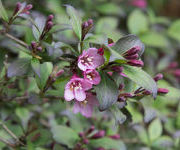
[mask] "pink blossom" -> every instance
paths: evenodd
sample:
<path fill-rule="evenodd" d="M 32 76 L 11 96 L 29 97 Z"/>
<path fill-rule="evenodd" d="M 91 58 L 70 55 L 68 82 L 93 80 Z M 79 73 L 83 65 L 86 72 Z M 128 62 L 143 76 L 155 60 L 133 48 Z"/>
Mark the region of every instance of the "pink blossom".
<path fill-rule="evenodd" d="M 83 73 L 84 75 L 84 79 L 90 83 L 96 85 L 98 85 L 100 83 L 101 79 L 100 75 L 99 74 L 96 70 L 87 70 Z"/>
<path fill-rule="evenodd" d="M 73 112 L 76 113 L 80 112 L 82 115 L 88 118 L 92 116 L 94 106 L 98 106 L 98 102 L 96 96 L 91 93 L 87 93 L 86 96 L 87 96 L 85 101 L 81 102 L 76 101 L 73 109 Z"/>
<path fill-rule="evenodd" d="M 147 6 L 147 1 L 145 0 L 133 0 L 131 1 L 131 5 L 132 5 L 139 8 L 146 8 Z"/>
<path fill-rule="evenodd" d="M 86 95 L 85 91 L 86 91 L 92 88 L 92 85 L 88 82 L 83 79 L 76 76 L 73 76 L 70 81 L 66 84 L 64 95 L 64 97 L 66 101 L 70 101 L 74 99 L 74 98 L 78 101 L 82 101 L 86 99 Z"/>
<path fill-rule="evenodd" d="M 104 62 L 105 61 L 103 56 L 99 54 L 98 53 L 98 49 L 94 48 L 90 48 L 86 51 L 85 49 L 83 52 L 79 57 L 78 62 L 78 66 L 81 70 L 86 71 L 88 69 L 94 69 L 102 65 Z"/>

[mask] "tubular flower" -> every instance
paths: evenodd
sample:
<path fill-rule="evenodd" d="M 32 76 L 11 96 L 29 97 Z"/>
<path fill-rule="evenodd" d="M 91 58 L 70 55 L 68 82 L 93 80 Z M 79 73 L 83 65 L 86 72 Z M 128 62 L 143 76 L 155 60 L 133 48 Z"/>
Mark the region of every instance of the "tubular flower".
<path fill-rule="evenodd" d="M 104 63 L 104 57 L 102 55 L 98 54 L 98 49 L 94 48 L 90 48 L 86 51 L 85 49 L 83 52 L 79 57 L 78 62 L 78 66 L 82 71 L 86 71 L 88 69 L 94 69 L 100 66 Z"/>
<path fill-rule="evenodd" d="M 97 106 L 98 106 L 98 102 L 96 96 L 91 93 L 87 93 L 86 96 L 87 96 L 85 101 L 81 102 L 76 101 L 74 106 L 73 108 L 73 112 L 76 113 L 80 112 L 82 115 L 88 118 L 92 116 L 93 110 L 94 107 Z"/>
<path fill-rule="evenodd" d="M 96 85 L 98 85 L 100 83 L 101 79 L 100 75 L 99 74 L 96 70 L 87 70 L 83 73 L 84 75 L 84 79 L 90 83 Z"/>
<path fill-rule="evenodd" d="M 76 76 L 73 76 L 70 81 L 66 84 L 64 95 L 64 97 L 66 101 L 70 101 L 74 99 L 74 98 L 78 101 L 82 101 L 86 99 L 86 96 L 85 91 L 86 91 L 92 88 L 92 85 L 88 82 L 83 79 Z"/>

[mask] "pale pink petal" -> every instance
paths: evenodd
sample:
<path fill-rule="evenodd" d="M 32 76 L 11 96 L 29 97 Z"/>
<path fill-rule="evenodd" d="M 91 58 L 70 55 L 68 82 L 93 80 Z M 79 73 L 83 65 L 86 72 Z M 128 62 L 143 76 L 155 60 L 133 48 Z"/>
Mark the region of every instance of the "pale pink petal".
<path fill-rule="evenodd" d="M 66 101 L 70 101 L 75 98 L 74 97 L 73 91 L 68 88 L 66 90 L 65 88 L 64 97 Z"/>
<path fill-rule="evenodd" d="M 95 70 L 95 75 L 96 75 L 93 79 L 93 84 L 98 85 L 100 83 L 101 79 L 101 78 L 98 72 L 96 71 Z"/>
<path fill-rule="evenodd" d="M 81 114 L 86 117 L 88 117 L 86 118 L 92 117 L 93 110 L 93 106 L 92 105 L 88 105 L 87 103 L 87 105 L 81 108 Z"/>
<path fill-rule="evenodd" d="M 87 66 L 83 65 L 79 60 L 78 62 L 78 67 L 83 71 L 84 71 L 88 69 Z"/>
<path fill-rule="evenodd" d="M 73 111 L 75 114 L 81 111 L 81 106 L 79 102 L 75 102 L 73 109 Z"/>
<path fill-rule="evenodd" d="M 83 88 L 85 91 L 86 91 L 92 88 L 92 84 L 88 82 L 85 80 L 82 82 Z"/>
<path fill-rule="evenodd" d="M 84 91 L 82 90 L 76 90 L 74 91 L 75 95 L 75 99 L 78 101 L 84 101 L 86 99 L 86 95 Z"/>

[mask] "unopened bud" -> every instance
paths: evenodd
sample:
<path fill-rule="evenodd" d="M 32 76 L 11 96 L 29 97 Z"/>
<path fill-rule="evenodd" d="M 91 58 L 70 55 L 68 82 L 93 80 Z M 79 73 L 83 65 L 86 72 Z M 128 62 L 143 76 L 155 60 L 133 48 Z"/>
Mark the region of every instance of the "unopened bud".
<path fill-rule="evenodd" d="M 163 78 L 163 74 L 160 73 L 158 74 L 154 77 L 154 79 L 156 82 L 162 79 Z"/>
<path fill-rule="evenodd" d="M 88 134 L 92 133 L 94 131 L 95 127 L 93 126 L 92 126 L 88 129 L 87 134 Z"/>
<path fill-rule="evenodd" d="M 56 73 L 56 77 L 57 77 L 61 76 L 64 72 L 64 70 L 62 69 L 60 70 Z"/>
<path fill-rule="evenodd" d="M 53 22 L 51 21 L 49 21 L 46 26 L 46 28 L 48 31 L 52 28 L 53 24 Z"/>
<path fill-rule="evenodd" d="M 177 77 L 180 77 L 180 69 L 176 69 L 173 74 Z"/>
<path fill-rule="evenodd" d="M 136 59 L 140 56 L 137 54 L 133 54 L 135 55 L 125 56 L 125 58 L 129 60 L 134 59 Z"/>
<path fill-rule="evenodd" d="M 132 66 L 141 67 L 145 66 L 144 65 L 143 61 L 139 60 L 130 60 L 126 63 Z"/>
<path fill-rule="evenodd" d="M 34 41 L 32 41 L 31 44 L 32 49 L 36 49 L 37 43 Z"/>
<path fill-rule="evenodd" d="M 112 70 L 119 73 L 123 72 L 123 67 L 119 66 L 115 66 L 111 68 L 113 69 Z"/>
<path fill-rule="evenodd" d="M 133 96 L 133 94 L 129 93 L 125 93 L 121 94 L 121 95 L 128 98 L 132 98 Z"/>
<path fill-rule="evenodd" d="M 120 90 L 124 89 L 125 85 L 123 84 L 119 84 L 119 90 Z"/>
<path fill-rule="evenodd" d="M 33 7 L 33 5 L 32 4 L 28 4 L 25 9 L 28 10 L 32 9 Z"/>
<path fill-rule="evenodd" d="M 103 48 L 99 48 L 97 53 L 100 55 L 104 55 L 104 49 Z"/>
<path fill-rule="evenodd" d="M 168 68 L 172 69 L 178 67 L 178 63 L 177 62 L 173 62 L 169 64 Z"/>
<path fill-rule="evenodd" d="M 141 48 L 138 46 L 134 47 L 133 47 L 123 54 L 126 56 L 129 56 L 137 54 L 140 50 Z"/>
<path fill-rule="evenodd" d="M 93 25 L 93 20 L 91 19 L 88 20 L 88 25 L 91 26 L 89 25 Z"/>
<path fill-rule="evenodd" d="M 83 139 L 83 143 L 86 144 L 90 143 L 89 142 L 89 140 L 87 139 Z"/>
<path fill-rule="evenodd" d="M 142 93 L 145 95 L 151 95 L 153 93 L 150 91 L 146 90 Z"/>
<path fill-rule="evenodd" d="M 81 131 L 79 134 L 79 138 L 80 136 L 82 138 L 84 135 L 83 131 L 82 133 Z"/>
<path fill-rule="evenodd" d="M 88 26 L 88 22 L 87 21 L 83 23 L 82 26 L 83 28 L 87 28 Z"/>
<path fill-rule="evenodd" d="M 48 22 L 53 20 L 54 16 L 52 14 L 48 16 L 47 21 Z"/>
<path fill-rule="evenodd" d="M 100 148 L 97 148 L 97 150 L 106 150 L 102 147 L 98 147 Z"/>
<path fill-rule="evenodd" d="M 101 130 L 95 134 L 90 138 L 95 139 L 101 138 L 105 136 L 105 131 L 103 130 Z"/>
<path fill-rule="evenodd" d="M 42 51 L 42 47 L 38 46 L 40 47 L 37 47 L 37 50 L 41 52 Z"/>
<path fill-rule="evenodd" d="M 163 88 L 159 88 L 158 91 L 159 94 L 166 94 L 170 91 L 167 89 Z"/>
<path fill-rule="evenodd" d="M 123 96 L 119 96 L 118 99 L 119 102 L 125 102 L 126 100 L 127 99 Z"/>
<path fill-rule="evenodd" d="M 14 15 L 20 10 L 21 6 L 22 6 L 20 2 L 17 2 L 16 7 L 14 11 Z"/>
<path fill-rule="evenodd" d="M 111 138 L 116 140 L 120 139 L 120 135 L 118 134 L 114 134 L 116 135 L 108 136 Z"/>

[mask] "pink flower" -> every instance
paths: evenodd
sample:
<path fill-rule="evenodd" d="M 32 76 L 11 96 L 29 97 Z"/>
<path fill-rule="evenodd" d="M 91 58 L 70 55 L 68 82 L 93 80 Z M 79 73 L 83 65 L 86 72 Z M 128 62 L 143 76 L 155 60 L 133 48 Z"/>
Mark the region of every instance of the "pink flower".
<path fill-rule="evenodd" d="M 94 48 L 90 48 L 86 51 L 85 49 L 83 52 L 79 57 L 78 62 L 78 66 L 81 70 L 86 71 L 88 69 L 94 69 L 100 66 L 104 63 L 104 57 L 102 55 L 98 54 L 98 49 Z"/>
<path fill-rule="evenodd" d="M 131 1 L 131 5 L 132 5 L 139 8 L 146 8 L 147 6 L 147 1 L 145 0 L 133 0 Z"/>
<path fill-rule="evenodd" d="M 76 101 L 73 109 L 73 112 L 76 113 L 80 112 L 82 115 L 88 118 L 92 116 L 94 106 L 98 106 L 98 102 L 96 96 L 91 93 L 87 93 L 86 96 L 87 96 L 85 101 L 81 102 Z"/>
<path fill-rule="evenodd" d="M 66 101 L 70 101 L 74 99 L 74 98 L 78 101 L 82 101 L 86 99 L 86 95 L 85 91 L 86 91 L 92 88 L 92 85 L 88 82 L 83 79 L 76 76 L 73 76 L 70 81 L 66 84 L 64 95 L 64 97 Z"/>
<path fill-rule="evenodd" d="M 100 83 L 101 79 L 100 75 L 99 74 L 96 70 L 87 70 L 82 74 L 84 75 L 84 79 L 90 83 L 96 85 L 98 85 Z"/>

